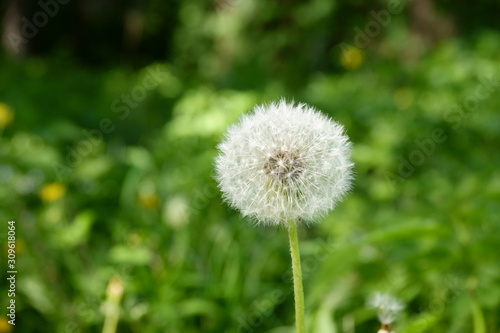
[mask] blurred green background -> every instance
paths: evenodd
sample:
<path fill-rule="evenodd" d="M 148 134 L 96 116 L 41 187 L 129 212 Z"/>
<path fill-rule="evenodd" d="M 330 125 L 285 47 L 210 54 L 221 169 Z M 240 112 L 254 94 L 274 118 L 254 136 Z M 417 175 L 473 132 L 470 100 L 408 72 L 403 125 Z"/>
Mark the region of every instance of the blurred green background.
<path fill-rule="evenodd" d="M 327 217 L 300 232 L 308 332 L 376 332 L 380 326 L 375 311 L 365 304 L 374 291 L 388 292 L 400 298 L 406 306 L 393 326 L 395 332 L 500 332 L 500 171 L 499 139 L 500 125 L 500 2 L 483 0 L 475 2 L 418 0 L 294 1 L 231 0 L 201 1 L 120 1 L 46 0 L 39 1 L 2 1 L 2 50 L 0 56 L 0 197 L 1 289 L 0 332 L 102 332 L 104 322 L 116 319 L 116 303 L 120 308 L 117 332 L 293 332 L 293 298 L 290 278 L 288 241 L 285 229 L 254 227 L 223 203 L 213 178 L 213 160 L 224 129 L 255 104 L 269 102 L 282 96 L 311 104 L 344 125 L 352 141 L 356 177 L 351 194 Z M 16 327 L 7 324 L 7 233 L 9 220 L 16 220 Z"/>

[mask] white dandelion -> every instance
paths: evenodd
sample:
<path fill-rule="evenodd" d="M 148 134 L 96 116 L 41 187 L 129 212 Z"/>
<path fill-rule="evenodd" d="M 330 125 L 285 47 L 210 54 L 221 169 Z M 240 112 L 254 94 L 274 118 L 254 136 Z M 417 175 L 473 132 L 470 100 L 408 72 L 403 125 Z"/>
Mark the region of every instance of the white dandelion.
<path fill-rule="evenodd" d="M 404 306 L 399 300 L 388 294 L 377 292 L 372 295 L 372 297 L 368 301 L 368 305 L 372 307 L 377 309 L 378 318 L 382 324 L 382 328 L 389 330 L 391 325 L 394 321 L 398 312 L 402 310 Z"/>
<path fill-rule="evenodd" d="M 350 151 L 350 144 L 342 126 L 306 104 L 286 103 L 284 99 L 264 106 L 256 106 L 251 114 L 242 116 L 238 123 L 229 127 L 225 138 L 219 146 L 220 153 L 216 160 L 217 179 L 225 200 L 244 215 L 253 217 L 258 223 L 284 225 L 288 228 L 293 274 L 295 309 L 296 333 L 305 333 L 304 298 L 297 230 L 297 224 L 299 220 L 312 221 L 334 208 L 347 192 L 350 186 L 352 164 L 349 159 Z"/>
<path fill-rule="evenodd" d="M 233 207 L 241 211 L 244 216 L 248 216 L 263 224 L 281 224 L 294 220 L 313 221 L 333 209 L 350 188 L 353 164 L 350 160 L 350 143 L 342 126 L 308 105 L 288 103 L 283 99 L 268 105 L 256 106 L 250 114 L 242 116 L 239 122 L 229 127 L 225 138 L 219 146 L 220 153 L 216 160 L 216 177 L 225 200 Z"/>

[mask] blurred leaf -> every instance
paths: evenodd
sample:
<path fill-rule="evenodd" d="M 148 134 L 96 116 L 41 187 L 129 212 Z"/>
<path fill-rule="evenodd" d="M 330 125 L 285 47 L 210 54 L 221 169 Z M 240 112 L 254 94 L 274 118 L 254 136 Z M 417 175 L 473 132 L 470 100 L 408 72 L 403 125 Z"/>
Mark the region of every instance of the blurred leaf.
<path fill-rule="evenodd" d="M 71 248 L 84 242 L 88 239 L 90 230 L 95 218 L 93 211 L 84 211 L 79 213 L 75 218 L 68 226 L 64 226 L 59 229 L 55 231 L 55 240 L 58 245 L 64 248 Z"/>
<path fill-rule="evenodd" d="M 123 245 L 115 245 L 110 251 L 109 255 L 111 260 L 117 263 L 124 264 L 128 264 L 140 266 L 143 265 L 147 265 L 150 261 L 152 255 L 148 248 L 142 247 L 131 247 Z"/>
<path fill-rule="evenodd" d="M 38 311 L 46 315 L 52 315 L 56 313 L 56 308 L 53 303 L 53 300 L 51 296 L 49 291 L 46 286 L 39 278 L 32 276 L 28 277 L 18 277 L 17 282 L 19 289 L 22 293 L 28 300 L 31 305 Z"/>
<path fill-rule="evenodd" d="M 430 332 L 434 332 L 435 328 L 435 324 L 439 321 L 440 317 L 438 314 L 429 313 L 425 312 L 410 318 L 410 322 L 398 330 L 398 332 L 403 333 L 417 333 Z"/>
<path fill-rule="evenodd" d="M 471 308 L 471 312 L 473 321 L 474 333 L 486 333 L 486 325 L 483 313 L 480 306 L 476 300 L 472 299 L 471 298 L 470 304 Z"/>

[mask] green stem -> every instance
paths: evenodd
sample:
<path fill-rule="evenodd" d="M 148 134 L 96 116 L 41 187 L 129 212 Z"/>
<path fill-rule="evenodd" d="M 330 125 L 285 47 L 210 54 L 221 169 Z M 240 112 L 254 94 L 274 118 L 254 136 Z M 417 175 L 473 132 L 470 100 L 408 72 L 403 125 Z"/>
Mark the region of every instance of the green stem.
<path fill-rule="evenodd" d="M 122 280 L 118 277 L 113 277 L 108 284 L 106 295 L 107 295 L 106 300 L 105 317 L 103 329 L 102 333 L 115 333 L 117 328 L 118 323 L 120 314 L 120 302 L 123 294 L 124 288 Z"/>
<path fill-rule="evenodd" d="M 302 276 L 299 247 L 297 232 L 297 225 L 296 221 L 290 221 L 289 228 L 288 227 L 291 254 L 292 266 L 294 289 L 295 309 L 296 329 L 296 333 L 305 333 L 304 305 L 304 296 L 302 280 Z"/>

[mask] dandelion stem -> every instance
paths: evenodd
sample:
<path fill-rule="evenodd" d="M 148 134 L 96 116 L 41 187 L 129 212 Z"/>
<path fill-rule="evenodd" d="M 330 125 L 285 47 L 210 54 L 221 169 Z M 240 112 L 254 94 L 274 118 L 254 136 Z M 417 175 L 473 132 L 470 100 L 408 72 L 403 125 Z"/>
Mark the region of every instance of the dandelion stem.
<path fill-rule="evenodd" d="M 294 288 L 295 310 L 296 329 L 296 333 L 305 333 L 304 305 L 304 296 L 302 280 L 302 273 L 301 268 L 300 255 L 297 232 L 297 225 L 296 221 L 291 221 L 288 228 L 291 256 Z"/>

